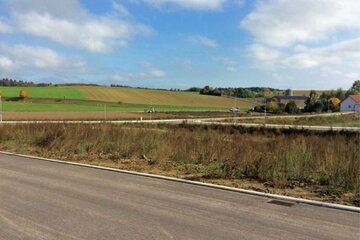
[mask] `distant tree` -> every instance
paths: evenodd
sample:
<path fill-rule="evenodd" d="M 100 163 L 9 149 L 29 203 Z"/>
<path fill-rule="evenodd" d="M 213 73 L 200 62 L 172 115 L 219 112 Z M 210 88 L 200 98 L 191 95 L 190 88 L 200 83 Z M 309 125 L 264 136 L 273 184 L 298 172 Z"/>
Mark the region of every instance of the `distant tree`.
<path fill-rule="evenodd" d="M 264 97 L 269 97 L 273 94 L 271 94 L 271 90 L 269 88 L 263 87 L 262 89 L 261 87 L 261 92 Z"/>
<path fill-rule="evenodd" d="M 346 97 L 350 95 L 356 95 L 360 94 L 360 80 L 356 80 L 353 84 L 351 88 L 347 91 L 345 95 L 346 95 Z"/>
<path fill-rule="evenodd" d="M 356 80 L 353 84 L 351 88 L 349 89 L 352 90 L 353 90 L 359 93 L 360 93 L 360 80 Z"/>
<path fill-rule="evenodd" d="M 25 90 L 20 90 L 19 95 L 20 98 L 23 99 L 28 97 L 29 96 L 27 91 Z"/>
<path fill-rule="evenodd" d="M 279 106 L 279 104 L 275 101 L 271 101 L 267 103 L 267 109 L 270 111 L 275 111 Z"/>
<path fill-rule="evenodd" d="M 341 100 L 339 98 L 333 97 L 329 99 L 329 102 L 331 110 L 335 112 L 335 111 L 339 111 L 340 107 Z"/>
<path fill-rule="evenodd" d="M 277 102 L 278 106 L 277 108 L 273 110 L 273 113 L 280 114 L 284 112 L 285 110 L 286 105 L 283 103 L 278 103 Z"/>
<path fill-rule="evenodd" d="M 241 88 L 237 89 L 236 93 L 236 97 L 241 98 L 253 98 L 257 95 L 255 93 L 250 90 L 244 88 Z"/>
<path fill-rule="evenodd" d="M 345 93 L 343 89 L 339 88 L 336 92 L 335 95 L 331 95 L 330 97 L 335 97 L 341 100 L 344 100 L 346 98 Z"/>
<path fill-rule="evenodd" d="M 324 105 L 321 101 L 317 101 L 313 104 L 312 108 L 312 112 L 313 111 L 318 113 L 323 111 L 324 109 Z"/>
<path fill-rule="evenodd" d="M 286 104 L 285 108 L 285 112 L 289 113 L 290 114 L 297 114 L 299 111 L 299 109 L 295 101 L 290 101 Z"/>
<path fill-rule="evenodd" d="M 315 90 L 311 90 L 309 94 L 309 96 L 307 100 L 305 102 L 305 108 L 304 108 L 306 112 L 310 112 L 315 111 L 314 106 L 318 99 L 318 96 Z"/>

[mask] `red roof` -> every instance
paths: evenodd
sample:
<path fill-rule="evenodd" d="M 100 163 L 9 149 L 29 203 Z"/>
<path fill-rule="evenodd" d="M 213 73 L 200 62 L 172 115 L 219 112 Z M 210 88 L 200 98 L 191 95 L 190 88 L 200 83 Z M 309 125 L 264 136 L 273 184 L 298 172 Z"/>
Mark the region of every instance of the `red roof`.
<path fill-rule="evenodd" d="M 360 104 L 360 95 L 351 95 L 349 96 L 356 104 Z"/>

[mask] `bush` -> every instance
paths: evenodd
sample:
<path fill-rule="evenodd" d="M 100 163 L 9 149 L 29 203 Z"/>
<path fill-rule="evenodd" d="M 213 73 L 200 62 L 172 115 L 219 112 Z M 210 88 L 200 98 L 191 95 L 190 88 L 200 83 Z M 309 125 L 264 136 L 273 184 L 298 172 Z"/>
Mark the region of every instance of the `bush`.
<path fill-rule="evenodd" d="M 285 112 L 289 113 L 290 114 L 297 114 L 299 112 L 299 108 L 298 108 L 296 103 L 294 102 L 296 101 L 290 101 L 286 104 L 285 108 Z"/>

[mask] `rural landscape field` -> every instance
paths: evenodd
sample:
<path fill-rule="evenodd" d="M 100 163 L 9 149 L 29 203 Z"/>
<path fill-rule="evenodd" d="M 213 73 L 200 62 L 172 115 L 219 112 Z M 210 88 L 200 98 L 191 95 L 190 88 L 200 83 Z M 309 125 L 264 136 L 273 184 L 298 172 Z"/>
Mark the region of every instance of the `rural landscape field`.
<path fill-rule="evenodd" d="M 0 0 L 0 240 L 40 239 L 45 240 L 149 240 L 240 240 L 360 240 L 360 0 L 103 0 L 99 1 L 79 0 Z"/>
<path fill-rule="evenodd" d="M 190 92 L 175 92 L 160 90 L 152 90 L 124 88 L 96 87 L 92 86 L 74 86 L 70 87 L 0 87 L 3 97 L 2 107 L 4 112 L 4 119 L 12 120 L 53 119 L 104 119 L 104 110 L 108 119 L 137 119 L 141 117 L 146 118 L 148 117 L 146 113 L 150 107 L 154 107 L 158 113 L 153 116 L 154 118 L 167 116 L 163 113 L 176 112 L 205 112 L 209 111 L 218 112 L 225 112 L 234 105 L 234 100 L 230 98 L 224 97 L 220 98 L 211 96 L 205 96 Z M 237 100 L 237 104 L 243 112 L 255 106 L 254 102 Z M 19 99 L 19 93 L 21 90 L 26 91 L 29 96 L 25 99 Z"/>

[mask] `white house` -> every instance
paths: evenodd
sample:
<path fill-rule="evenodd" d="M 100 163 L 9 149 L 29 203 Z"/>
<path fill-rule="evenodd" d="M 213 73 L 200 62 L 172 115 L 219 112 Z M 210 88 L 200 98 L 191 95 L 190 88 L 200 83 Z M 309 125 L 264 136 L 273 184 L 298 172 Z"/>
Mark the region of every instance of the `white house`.
<path fill-rule="evenodd" d="M 360 112 L 360 95 L 351 95 L 346 98 L 346 99 L 341 102 L 340 107 L 340 111 L 343 112 Z"/>

